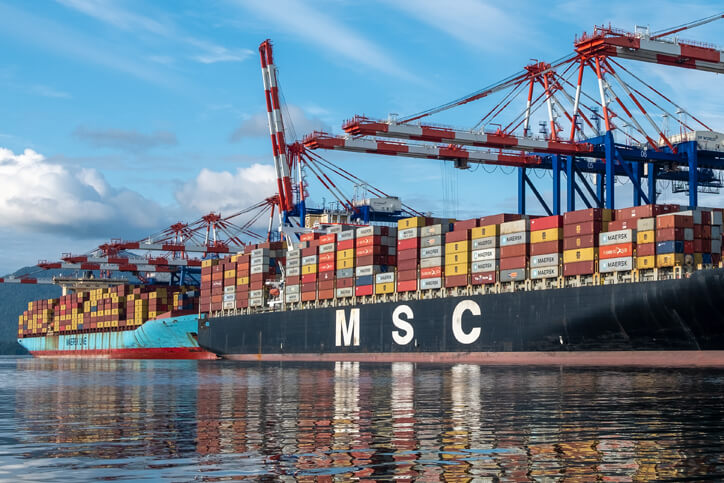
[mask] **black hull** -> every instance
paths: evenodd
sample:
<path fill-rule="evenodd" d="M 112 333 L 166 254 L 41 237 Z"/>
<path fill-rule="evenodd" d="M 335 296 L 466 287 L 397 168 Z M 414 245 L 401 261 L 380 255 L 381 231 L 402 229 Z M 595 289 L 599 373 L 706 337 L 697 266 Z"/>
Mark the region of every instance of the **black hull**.
<path fill-rule="evenodd" d="M 298 360 L 459 361 L 482 363 L 554 363 L 637 364 L 724 364 L 724 269 L 698 271 L 687 279 L 458 297 L 405 301 L 221 317 L 200 322 L 199 343 L 205 349 L 232 359 Z M 397 309 L 402 328 L 393 324 L 393 311 L 403 304 L 410 309 Z M 353 315 L 359 316 L 359 333 L 354 334 Z M 414 336 L 405 331 L 404 320 L 414 328 Z"/>

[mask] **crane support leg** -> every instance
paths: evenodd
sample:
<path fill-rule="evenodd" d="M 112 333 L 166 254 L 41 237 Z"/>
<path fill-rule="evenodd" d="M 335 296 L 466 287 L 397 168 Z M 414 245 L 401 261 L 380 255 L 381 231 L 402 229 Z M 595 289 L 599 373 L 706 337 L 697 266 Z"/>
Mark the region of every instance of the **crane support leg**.
<path fill-rule="evenodd" d="M 576 185 L 575 181 L 574 160 L 574 156 L 566 156 L 566 175 L 567 200 L 566 211 L 575 211 L 575 189 Z"/>
<path fill-rule="evenodd" d="M 602 207 L 602 200 L 599 198 L 597 196 L 585 177 L 581 172 L 576 169 L 575 171 L 581 183 L 588 193 L 592 200 L 593 200 L 597 207 Z M 576 186 L 580 196 L 588 208 L 591 208 L 592 206 L 588 199 L 584 195 L 577 183 L 576 182 Z"/>
<path fill-rule="evenodd" d="M 596 173 L 594 178 L 596 185 L 596 197 L 599 201 L 599 207 L 604 199 L 605 191 L 604 175 L 601 173 Z M 604 164 L 604 171 L 605 169 L 605 162 Z"/>
<path fill-rule="evenodd" d="M 657 194 L 656 189 L 657 169 L 655 163 L 648 163 L 648 198 L 651 204 L 657 204 Z"/>
<path fill-rule="evenodd" d="M 548 206 L 544 199 L 533 183 L 529 176 L 526 174 L 524 177 L 525 181 L 531 189 L 534 195 L 541 205 L 547 214 L 549 216 L 553 214 L 551 210 Z"/>
<path fill-rule="evenodd" d="M 698 207 L 698 161 L 696 141 L 688 141 L 681 147 L 686 153 L 688 159 L 689 179 L 689 204 L 691 209 Z"/>
<path fill-rule="evenodd" d="M 520 167 L 518 169 L 518 214 L 522 215 L 526 214 L 526 185 L 525 181 L 526 177 L 526 168 Z"/>
<path fill-rule="evenodd" d="M 605 199 L 605 208 L 610 209 L 615 209 L 615 196 L 614 192 L 615 182 L 615 171 L 614 166 L 615 160 L 613 135 L 610 129 L 608 129 L 604 137 L 605 157 L 606 163 L 605 184 L 606 188 Z"/>
<path fill-rule="evenodd" d="M 553 187 L 552 186 L 553 200 L 553 211 L 552 209 L 554 215 L 560 215 L 561 211 L 560 203 L 561 167 L 560 159 L 559 155 L 553 155 L 552 158 Z"/>

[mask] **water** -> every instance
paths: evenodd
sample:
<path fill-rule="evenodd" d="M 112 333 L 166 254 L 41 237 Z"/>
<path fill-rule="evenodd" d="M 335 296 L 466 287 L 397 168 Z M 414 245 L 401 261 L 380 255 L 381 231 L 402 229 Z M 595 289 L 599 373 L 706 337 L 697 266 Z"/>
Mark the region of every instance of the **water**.
<path fill-rule="evenodd" d="M 87 361 L 4 358 L 0 360 L 0 480 L 80 481 L 94 479 L 129 480 L 214 481 L 232 479 L 307 481 L 411 479 L 426 481 L 478 479 L 511 480 L 632 480 L 721 479 L 724 475 L 724 370 L 516 368 L 398 364 L 374 365 L 348 363 L 303 365 L 252 364 L 206 361 Z"/>

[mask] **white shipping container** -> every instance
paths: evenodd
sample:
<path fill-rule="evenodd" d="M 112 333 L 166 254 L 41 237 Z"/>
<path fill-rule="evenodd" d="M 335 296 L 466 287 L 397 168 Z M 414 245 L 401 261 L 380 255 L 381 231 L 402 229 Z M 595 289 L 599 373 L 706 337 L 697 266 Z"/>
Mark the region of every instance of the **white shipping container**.
<path fill-rule="evenodd" d="M 711 242 L 712 253 L 717 254 L 721 253 L 722 242 L 721 239 L 713 239 Z"/>
<path fill-rule="evenodd" d="M 267 256 L 268 258 L 269 254 L 269 249 L 267 248 L 259 248 L 251 251 L 251 257 Z"/>
<path fill-rule="evenodd" d="M 494 248 L 498 246 L 498 237 L 495 236 L 491 237 L 487 237 L 475 239 L 472 240 L 472 249 L 474 250 L 486 248 Z"/>
<path fill-rule="evenodd" d="M 442 256 L 426 258 L 420 260 L 420 268 L 428 268 L 442 266 L 444 263 L 444 259 Z"/>
<path fill-rule="evenodd" d="M 530 279 L 538 279 L 558 277 L 559 275 L 559 266 L 544 266 L 546 267 L 534 268 L 530 268 Z"/>
<path fill-rule="evenodd" d="M 378 225 L 369 226 L 357 228 L 356 233 L 357 238 L 376 235 L 380 235 L 382 232 L 382 226 Z"/>
<path fill-rule="evenodd" d="M 289 251 L 288 249 L 286 256 L 287 260 L 291 259 L 300 258 L 301 258 L 301 250 L 299 249 L 290 249 Z"/>
<path fill-rule="evenodd" d="M 420 247 L 422 248 L 439 246 L 443 246 L 443 239 L 442 235 L 433 235 L 429 236 L 421 237 L 420 243 Z"/>
<path fill-rule="evenodd" d="M 354 296 L 354 288 L 350 287 L 346 287 L 348 288 L 340 288 L 336 289 L 336 297 L 350 297 Z"/>
<path fill-rule="evenodd" d="M 355 272 L 355 274 L 357 277 L 373 275 L 374 271 L 374 266 L 372 265 L 366 265 L 368 266 L 364 266 L 356 267 Z"/>
<path fill-rule="evenodd" d="M 479 261 L 471 263 L 471 273 L 481 273 L 490 272 L 498 270 L 499 264 L 498 260 L 494 260 L 489 260 Z"/>
<path fill-rule="evenodd" d="M 286 275 L 289 276 L 296 276 L 301 274 L 301 269 L 298 265 L 294 267 L 288 267 L 286 270 Z"/>
<path fill-rule="evenodd" d="M 684 231 L 684 240 L 687 241 L 693 241 L 694 239 L 694 232 L 693 228 L 685 228 Z"/>
<path fill-rule="evenodd" d="M 249 298 L 258 298 L 263 296 L 263 290 L 259 289 L 257 290 L 253 290 L 249 291 Z"/>
<path fill-rule="evenodd" d="M 546 254 L 534 256 L 530 256 L 530 266 L 538 268 L 553 266 L 558 266 L 560 259 L 560 253 L 553 253 L 551 254 Z"/>
<path fill-rule="evenodd" d="M 420 230 L 419 228 L 407 228 L 409 229 L 404 229 L 399 231 L 398 236 L 398 240 L 404 240 L 416 238 L 419 236 Z"/>
<path fill-rule="evenodd" d="M 268 270 L 268 266 L 256 265 L 258 266 L 254 266 L 250 267 L 250 274 L 253 274 L 264 273 Z"/>
<path fill-rule="evenodd" d="M 711 239 L 714 240 L 721 239 L 722 234 L 722 230 L 721 226 L 717 225 L 712 225 L 711 230 Z"/>
<path fill-rule="evenodd" d="M 309 255 L 311 256 L 306 256 L 302 258 L 302 266 L 314 265 L 318 264 L 317 263 L 318 258 L 317 255 Z"/>
<path fill-rule="evenodd" d="M 285 286 L 285 293 L 288 294 L 296 294 L 300 293 L 300 291 L 301 285 L 297 284 L 293 285 L 289 285 Z"/>
<path fill-rule="evenodd" d="M 520 220 L 501 223 L 500 226 L 500 234 L 502 235 L 518 233 L 520 232 L 529 231 L 530 221 L 526 218 Z"/>
<path fill-rule="evenodd" d="M 354 230 L 350 230 L 348 231 L 344 231 L 338 234 L 337 237 L 337 242 L 342 241 L 352 240 L 355 239 L 355 232 Z"/>
<path fill-rule="evenodd" d="M 256 257 L 251 257 L 250 261 L 250 265 L 252 266 L 263 265 L 269 265 L 270 259 L 268 256 L 254 256 Z"/>
<path fill-rule="evenodd" d="M 343 226 L 341 225 L 333 225 L 328 227 L 327 226 L 326 233 L 329 234 L 336 233 L 340 233 L 342 230 Z"/>
<path fill-rule="evenodd" d="M 354 277 L 354 268 L 346 268 L 344 269 L 338 269 L 336 272 L 336 278 L 350 278 Z"/>
<path fill-rule="evenodd" d="M 335 251 L 335 243 L 328 243 L 319 246 L 319 254 L 329 253 Z"/>
<path fill-rule="evenodd" d="M 224 294 L 222 299 L 224 302 L 231 301 L 235 301 L 236 298 L 235 293 L 230 293 L 232 294 Z"/>
<path fill-rule="evenodd" d="M 473 250 L 471 254 L 472 261 L 478 261 L 499 259 L 499 249 L 495 248 L 485 248 L 487 249 Z"/>
<path fill-rule="evenodd" d="M 599 271 L 602 273 L 607 273 L 619 271 L 629 271 L 633 269 L 633 257 L 618 257 L 620 258 L 602 259 L 599 262 Z"/>
<path fill-rule="evenodd" d="M 447 224 L 444 229 L 442 224 L 437 224 L 421 227 L 421 236 L 427 236 L 440 235 L 447 232 Z"/>
<path fill-rule="evenodd" d="M 651 231 L 656 229 L 656 218 L 642 218 L 637 220 L 637 231 Z"/>
<path fill-rule="evenodd" d="M 712 211 L 711 218 L 711 223 L 712 225 L 721 226 L 723 222 L 723 218 L 722 213 L 721 211 Z"/>
<path fill-rule="evenodd" d="M 261 306 L 264 304 L 264 299 L 260 297 L 258 298 L 250 298 L 249 301 L 249 305 L 252 306 L 256 307 Z"/>
<path fill-rule="evenodd" d="M 285 302 L 288 303 L 298 303 L 300 300 L 300 294 L 296 293 L 287 293 L 285 296 Z"/>
<path fill-rule="evenodd" d="M 421 279 L 419 282 L 420 288 L 421 290 L 438 289 L 442 288 L 442 278 L 431 278 L 427 279 Z"/>
<path fill-rule="evenodd" d="M 236 289 L 236 287 L 234 286 L 227 286 L 225 287 L 224 288 L 224 294 L 234 294 Z"/>
<path fill-rule="evenodd" d="M 518 232 L 500 236 L 500 246 L 511 246 L 515 245 L 528 243 L 529 232 Z"/>
<path fill-rule="evenodd" d="M 442 247 L 433 247 L 421 248 L 420 253 L 420 259 L 426 258 L 439 257 L 443 255 Z"/>
<path fill-rule="evenodd" d="M 233 301 L 224 301 L 222 304 L 222 309 L 225 310 L 232 310 L 236 308 L 236 304 L 235 300 Z"/>
<path fill-rule="evenodd" d="M 286 267 L 290 268 L 295 267 L 299 267 L 301 264 L 301 259 L 299 258 L 291 259 L 287 258 L 286 263 Z"/>
<path fill-rule="evenodd" d="M 395 280 L 395 276 L 394 272 L 390 272 L 386 273 L 379 273 L 375 275 L 375 283 L 379 284 L 388 283 L 393 283 Z"/>
<path fill-rule="evenodd" d="M 636 238 L 636 230 L 627 229 L 625 230 L 620 230 L 607 232 L 603 232 L 599 234 L 599 245 L 603 246 L 620 244 L 623 243 L 631 243 L 635 242 Z"/>

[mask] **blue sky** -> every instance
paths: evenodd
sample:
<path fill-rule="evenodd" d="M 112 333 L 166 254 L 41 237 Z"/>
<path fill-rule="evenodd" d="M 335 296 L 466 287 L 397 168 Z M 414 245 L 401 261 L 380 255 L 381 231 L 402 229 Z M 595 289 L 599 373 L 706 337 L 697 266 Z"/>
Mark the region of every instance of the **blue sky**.
<path fill-rule="evenodd" d="M 212 209 L 227 213 L 271 195 L 274 189 L 257 47 L 265 38 L 272 38 L 284 97 L 298 137 L 318 128 L 339 133 L 342 121 L 358 113 L 384 119 L 389 113 L 410 114 L 472 92 L 518 71 L 533 59 L 552 61 L 572 51 L 572 39 L 595 24 L 609 24 L 631 31 L 636 23 L 658 30 L 724 10 L 718 2 L 512 2 L 407 0 L 358 2 L 344 1 L 140 1 L 70 0 L 26 2 L 0 0 L 0 49 L 3 53 L 0 75 L 0 195 L 0 274 L 42 259 L 57 259 L 61 252 L 85 252 L 110 237 L 138 238 L 179 220 L 191 220 Z M 515 209 L 516 176 L 505 170 L 459 172 L 441 162 L 326 152 L 325 156 L 419 209 L 442 215 L 464 217 Z M 720 75 L 628 63 L 624 64 L 724 132 L 724 97 Z M 438 116 L 430 121 L 470 128 L 491 104 L 473 105 Z M 686 33 L 685 38 L 724 44 L 724 23 L 720 21 Z M 313 188 L 312 198 L 319 203 L 325 194 Z"/>

